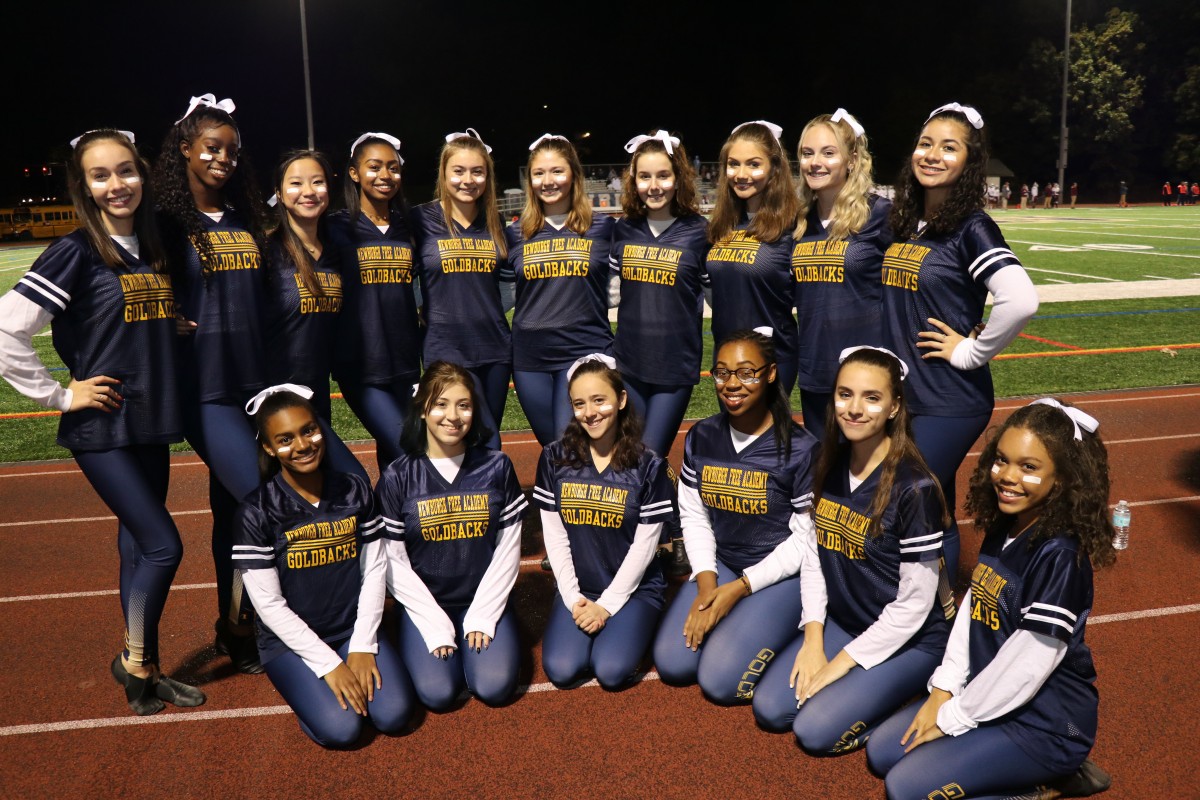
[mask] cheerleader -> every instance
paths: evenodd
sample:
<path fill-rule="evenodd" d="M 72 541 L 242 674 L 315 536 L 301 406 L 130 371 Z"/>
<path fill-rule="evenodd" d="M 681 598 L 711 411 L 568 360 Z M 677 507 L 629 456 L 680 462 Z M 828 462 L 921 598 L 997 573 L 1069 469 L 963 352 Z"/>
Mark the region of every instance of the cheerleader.
<path fill-rule="evenodd" d="M 887 351 L 857 346 L 843 352 L 833 388 L 824 439 L 814 476 L 815 531 L 806 539 L 801 578 L 803 634 L 778 654 L 754 693 L 753 708 L 760 726 L 777 731 L 792 729 L 805 751 L 825 755 L 850 752 L 865 743 L 874 726 L 920 691 L 941 657 L 949 630 L 944 611 L 937 602 L 942 532 L 949 522 L 939 486 L 914 445 L 901 385 L 908 367 Z"/>
<path fill-rule="evenodd" d="M 543 641 L 543 665 L 549 680 L 562 689 L 594 675 L 604 689 L 619 690 L 633 680 L 652 638 L 663 602 L 665 581 L 654 557 L 664 524 L 673 518 L 673 485 L 666 461 L 642 444 L 640 426 L 612 357 L 595 353 L 577 361 L 568 372 L 568 388 L 574 420 L 568 424 L 561 440 L 545 447 L 539 462 L 533 498 L 539 507 L 546 550 L 558 586 Z"/>
<path fill-rule="evenodd" d="M 324 155 L 314 150 L 296 150 L 286 156 L 276 169 L 274 184 L 277 200 L 278 225 L 272 234 L 268 252 L 269 288 L 264 316 L 268 379 L 274 384 L 287 383 L 318 387 L 311 404 L 317 409 L 325 437 L 324 451 L 334 471 L 354 473 L 367 480 L 367 472 L 332 429 L 329 381 L 335 348 L 343 346 L 336 338 L 337 322 L 342 306 L 342 287 L 337 248 L 327 244 L 329 237 L 322 218 L 329 204 L 329 176 L 332 172 Z"/>
<path fill-rule="evenodd" d="M 324 466 L 325 439 L 307 387 L 288 384 L 269 387 L 250 400 L 245 411 L 253 417 L 261 448 L 262 483 L 236 510 L 232 559 L 257 611 L 257 647 L 268 678 L 297 716 L 302 731 L 323 747 L 346 748 L 358 742 L 366 717 L 383 733 L 398 733 L 406 723 L 413 709 L 412 689 L 400 659 L 387 638 L 376 636 L 384 607 L 386 563 L 381 535 L 383 527 L 368 480 L 361 476 L 333 471 Z"/>
<path fill-rule="evenodd" d="M 0 373 L 16 390 L 46 407 L 63 412 L 56 442 L 71 451 L 82 472 L 119 521 L 120 595 L 125 624 L 124 650 L 111 662 L 112 675 L 123 687 L 128 705 L 138 716 L 157 713 L 166 701 L 179 706 L 198 706 L 206 700 L 203 692 L 160 673 L 159 623 L 182 553 L 180 535 L 165 505 L 168 490 L 169 444 L 183 439 L 174 378 L 175 301 L 154 218 L 148 165 L 136 152 L 133 133 L 101 128 L 76 137 L 68 167 L 69 189 L 82 228 L 50 244 L 12 290 L 0 298 Z M 30 337 L 51 323 L 53 346 L 72 376 L 68 387 L 60 387 L 36 354 Z"/>
<path fill-rule="evenodd" d="M 1098 699 L 1093 659 L 1084 638 L 1093 600 L 1093 568 L 1114 563 L 1113 531 L 1107 516 L 1109 476 L 1106 448 L 1097 433 L 1098 421 L 1078 409 L 1045 397 L 1013 413 L 985 445 L 971 480 L 966 506 L 985 535 L 978 563 L 953 628 L 943 660 L 931 678 L 929 699 L 900 711 L 880 726 L 866 747 L 870 767 L 885 778 L 890 798 L 926 797 L 942 793 L 973 798 L 1023 794 L 1043 785 L 1081 797 L 1107 788 L 1109 778 L 1087 758 L 1096 736 Z"/>
<path fill-rule="evenodd" d="M 654 645 L 654 657 L 661 679 L 676 686 L 698 682 L 709 699 L 722 704 L 748 702 L 766 666 L 793 638 L 801 618 L 800 569 L 803 542 L 811 533 L 811 471 L 818 440 L 793 421 L 780 385 L 773 339 L 757 331 L 736 331 L 719 345 L 711 372 L 724 411 L 694 425 L 687 434 L 679 492 L 679 506 L 684 539 L 693 572 L 668 609 Z"/>
<path fill-rule="evenodd" d="M 266 216 L 248 160 L 241 152 L 241 134 L 232 117 L 234 102 L 208 94 L 192 98 L 185 115 L 167 132 L 155 168 L 168 262 L 174 275 L 180 320 L 179 381 L 186 439 L 208 466 L 213 523 L 212 547 L 218 595 L 217 651 L 229 654 L 237 670 L 261 673 L 253 640 L 252 613 L 235 578 L 231 560 L 231 523 L 238 501 L 258 486 L 257 451 L 253 429 L 243 411 L 244 403 L 265 385 L 267 366 L 264 358 L 262 316 L 266 287 L 261 255 L 266 249 Z"/>
<path fill-rule="evenodd" d="M 474 377 L 483 401 L 477 408 L 483 426 L 494 432 L 486 444 L 496 450 L 500 445 L 499 431 L 507 398 L 512 364 L 512 347 L 504 302 L 501 281 L 509 294 L 513 277 L 507 262 L 508 251 L 502 222 L 497 210 L 491 149 L 472 128 L 466 132 L 449 134 L 441 152 L 435 200 L 415 207 L 410 216 L 410 228 L 415 246 L 424 305 L 423 314 L 426 325 L 423 354 L 425 364 L 440 360 L 465 366 Z"/>
<path fill-rule="evenodd" d="M 611 355 L 613 336 L 608 318 L 610 265 L 609 260 L 613 223 L 608 215 L 593 215 L 589 196 L 584 190 L 584 174 L 576 150 L 565 137 L 545 133 L 531 144 L 527 169 L 526 200 L 520 223 L 507 228 L 509 257 L 515 276 L 516 307 L 513 319 L 513 376 L 518 399 L 539 443 L 545 447 L 560 436 L 570 419 L 566 371 L 577 358 L 599 351 Z"/>
<path fill-rule="evenodd" d="M 488 705 L 506 704 L 516 693 L 520 653 L 518 627 L 508 600 L 519 571 L 522 522 L 527 503 L 508 455 L 484 446 L 491 432 L 472 420 L 480 399 L 470 372 L 457 365 L 436 361 L 424 372 L 402 434 L 403 455 L 384 470 L 377 490 L 386 529 L 389 586 L 404 607 L 398 622 L 401 653 L 422 703 L 436 711 L 448 710 L 465 687 Z"/>
<path fill-rule="evenodd" d="M 407 224 L 401 186 L 400 140 L 384 132 L 363 133 L 351 147 L 345 187 L 346 208 L 329 215 L 329 228 L 334 245 L 339 247 L 344 306 L 338 317 L 333 372 L 347 403 L 375 439 L 377 463 L 381 469 L 400 456 L 399 437 L 414 385 L 419 377 L 421 338 L 414 285 L 413 248 Z"/>
<path fill-rule="evenodd" d="M 1038 295 L 1019 260 L 1008 247 L 996 223 L 983 211 L 985 174 L 988 157 L 984 121 L 975 109 L 955 103 L 936 109 L 926 121 L 915 142 L 913 153 L 898 179 L 895 204 L 889 217 L 894 239 L 883 260 L 882 316 L 886 346 L 912 367 L 906 386 L 916 445 L 941 484 L 952 518 L 955 510 L 955 474 L 964 457 L 988 423 L 995 400 L 988 362 L 1013 340 L 1036 311 Z M 950 525 L 943 543 L 950 580 L 956 580 L 959 555 L 958 526 Z M 993 296 L 992 312 L 984 328 L 981 321 L 988 292 Z"/>
<path fill-rule="evenodd" d="M 891 201 L 871 193 L 874 185 L 872 158 L 863 126 L 843 108 L 833 114 L 816 116 L 804 127 L 797 152 L 801 175 L 799 212 L 791 263 L 795 282 L 795 301 L 799 333 L 798 381 L 805 426 L 814 431 L 825 430 L 825 412 L 837 369 L 834 355 L 851 346 L 863 343 L 877 345 L 883 339 L 879 315 L 882 256 L 891 242 L 891 230 L 887 223 Z"/>
<path fill-rule="evenodd" d="M 650 449 L 666 458 L 674 442 L 700 372 L 702 345 L 703 290 L 709 283 L 704 261 L 708 250 L 707 221 L 699 214 L 695 173 L 681 141 L 663 129 L 651 136 L 641 135 L 629 140 L 624 149 L 633 155 L 624 176 L 622 202 L 625 217 L 615 224 L 612 252 L 613 271 L 620 282 L 620 301 L 614 351 L 630 400 L 644 420 L 643 440 Z"/>
<path fill-rule="evenodd" d="M 757 120 L 736 126 L 720 151 L 720 161 L 725 168 L 718 178 L 716 203 L 710 219 L 708 237 L 712 245 L 705 264 L 712 284 L 712 332 L 715 342 L 725 341 L 735 330 L 767 325 L 775 331 L 775 345 L 778 355 L 779 384 L 787 399 L 795 385 L 798 348 L 796 321 L 792 313 L 796 285 L 791 272 L 792 232 L 797 220 L 798 202 L 788 157 L 779 140 L 783 129 L 772 123 Z"/>

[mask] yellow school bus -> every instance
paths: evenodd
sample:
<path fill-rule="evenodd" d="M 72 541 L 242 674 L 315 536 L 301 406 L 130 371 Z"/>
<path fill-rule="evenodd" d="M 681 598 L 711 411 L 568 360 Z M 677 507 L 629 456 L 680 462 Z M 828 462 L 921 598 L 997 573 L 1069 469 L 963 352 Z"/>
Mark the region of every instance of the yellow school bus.
<path fill-rule="evenodd" d="M 46 205 L 25 205 L 13 209 L 10 237 L 18 239 L 37 239 L 54 238 L 65 235 L 79 228 L 81 224 L 72 205 L 64 204 L 50 204 Z M 0 222 L 0 232 L 5 230 Z"/>

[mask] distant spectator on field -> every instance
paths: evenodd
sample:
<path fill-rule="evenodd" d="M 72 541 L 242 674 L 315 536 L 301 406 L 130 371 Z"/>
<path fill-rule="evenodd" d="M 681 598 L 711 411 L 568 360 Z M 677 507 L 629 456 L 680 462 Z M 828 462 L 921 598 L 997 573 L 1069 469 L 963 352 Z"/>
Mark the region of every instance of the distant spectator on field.
<path fill-rule="evenodd" d="M 693 163 L 694 171 L 699 175 L 701 164 L 701 162 L 698 155 L 693 155 Z"/>
<path fill-rule="evenodd" d="M 1073 181 L 1070 187 L 1070 208 L 1075 209 L 1078 195 L 1078 183 Z"/>
<path fill-rule="evenodd" d="M 1000 195 L 999 188 L 996 184 L 988 184 L 986 191 L 987 203 L 988 207 L 993 209 L 997 207 Z"/>
<path fill-rule="evenodd" d="M 620 177 L 614 173 L 610 179 L 608 188 L 612 191 L 617 192 L 622 191 L 622 183 Z"/>
<path fill-rule="evenodd" d="M 1002 186 L 1000 194 L 1001 196 L 1001 210 L 1007 210 L 1009 201 L 1012 194 L 1011 184 L 1006 180 Z"/>
<path fill-rule="evenodd" d="M 1057 205 L 1057 196 L 1058 188 L 1056 183 L 1052 181 L 1047 183 L 1044 194 L 1043 204 L 1043 208 L 1049 209 Z"/>
<path fill-rule="evenodd" d="M 1124 208 L 1128 206 L 1127 200 L 1128 186 L 1126 182 L 1123 180 L 1119 182 L 1119 207 Z"/>
<path fill-rule="evenodd" d="M 1190 205 L 1196 205 L 1198 200 L 1200 200 L 1200 183 L 1192 182 L 1190 189 Z"/>
<path fill-rule="evenodd" d="M 1185 205 L 1189 192 L 1189 188 L 1186 181 L 1182 181 L 1178 184 L 1177 205 L 1181 206 Z"/>
<path fill-rule="evenodd" d="M 1036 209 L 1037 205 L 1037 200 L 1039 193 L 1039 185 L 1035 180 L 1030 187 L 1030 207 Z"/>
<path fill-rule="evenodd" d="M 1029 189 L 1028 185 L 1023 183 L 1021 187 L 1021 196 L 1020 207 L 1023 209 L 1027 208 L 1028 204 L 1029 194 Z"/>
<path fill-rule="evenodd" d="M 1169 181 L 1165 181 L 1161 190 L 1162 202 L 1163 206 L 1169 206 L 1171 203 L 1172 187 Z"/>

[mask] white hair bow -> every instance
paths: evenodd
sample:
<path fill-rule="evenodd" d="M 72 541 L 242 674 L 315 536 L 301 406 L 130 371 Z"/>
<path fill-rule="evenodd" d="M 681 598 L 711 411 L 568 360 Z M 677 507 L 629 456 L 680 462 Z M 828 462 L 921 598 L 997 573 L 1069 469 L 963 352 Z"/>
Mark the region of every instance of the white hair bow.
<path fill-rule="evenodd" d="M 1099 421 L 1080 409 L 1072 406 L 1065 406 L 1053 398 L 1041 398 L 1034 401 L 1029 405 L 1042 404 L 1058 408 L 1070 418 L 1074 426 L 1074 439 L 1082 442 L 1082 429 L 1092 434 L 1099 428 Z"/>
<path fill-rule="evenodd" d="M 75 149 L 78 143 L 84 136 L 101 131 L 108 130 L 107 129 L 100 129 L 92 129 L 72 139 L 69 143 L 71 148 Z M 136 139 L 134 133 L 130 131 L 116 129 L 116 132 L 128 139 L 131 144 L 135 143 Z"/>
<path fill-rule="evenodd" d="M 555 140 L 559 140 L 570 144 L 569 140 L 565 137 L 557 134 L 544 133 L 540 137 L 530 144 L 528 148 L 530 152 L 534 151 L 539 145 L 546 141 Z"/>
<path fill-rule="evenodd" d="M 492 148 L 484 142 L 481 137 L 475 129 L 468 127 L 465 132 L 458 132 L 447 134 L 444 139 L 448 143 L 456 139 L 465 137 L 477 139 L 489 155 L 492 151 Z"/>
<path fill-rule="evenodd" d="M 679 138 L 670 135 L 669 132 L 663 129 L 659 129 L 654 135 L 638 135 L 629 140 L 624 147 L 627 152 L 632 154 L 639 147 L 646 142 L 658 140 L 662 142 L 666 152 L 670 155 L 674 154 L 674 147 L 680 144 Z"/>
<path fill-rule="evenodd" d="M 964 115 L 972 126 L 977 130 L 982 129 L 985 125 L 983 119 L 979 112 L 972 106 L 964 106 L 954 102 L 937 107 L 927 118 L 926 123 L 940 113 L 947 111 L 951 111 L 960 113 Z"/>
<path fill-rule="evenodd" d="M 254 416 L 267 398 L 275 394 L 286 392 L 290 392 L 309 400 L 313 397 L 313 390 L 308 387 L 297 384 L 285 383 L 268 387 L 256 394 L 246 403 L 245 410 L 248 415 Z"/>
<path fill-rule="evenodd" d="M 769 339 L 772 339 L 774 335 L 774 329 L 770 326 L 760 326 L 752 329 L 755 332 Z"/>
<path fill-rule="evenodd" d="M 843 108 L 839 107 L 831 117 L 830 121 L 835 123 L 844 120 L 852 129 L 856 137 L 861 137 L 865 132 L 863 126 L 858 122 L 856 118 Z"/>
<path fill-rule="evenodd" d="M 874 350 L 885 354 L 893 358 L 899 362 L 899 366 L 901 381 L 905 380 L 908 374 L 909 370 L 906 362 L 890 350 L 885 348 L 866 345 L 861 345 L 843 349 L 839 356 L 839 364 L 843 363 L 852 353 L 861 350 Z"/>
<path fill-rule="evenodd" d="M 230 97 L 217 102 L 214 94 L 210 93 L 206 93 L 198 97 L 193 96 L 185 113 L 182 117 L 176 120 L 174 124 L 178 124 L 188 117 L 199 107 L 211 107 L 225 112 L 231 115 L 237 107 Z"/>
<path fill-rule="evenodd" d="M 762 120 L 754 120 L 741 123 L 734 128 L 731 132 L 731 136 L 745 126 L 755 124 L 761 125 L 767 128 L 780 145 L 780 141 L 783 131 L 782 127 L 768 121 Z"/>
<path fill-rule="evenodd" d="M 384 141 L 393 146 L 397 153 L 400 164 L 404 165 L 404 159 L 400 156 L 401 142 L 398 138 L 382 132 L 368 132 L 359 136 L 352 144 L 350 150 L 350 155 L 352 158 L 355 151 L 361 143 L 369 139 L 379 139 Z"/>
<path fill-rule="evenodd" d="M 578 359 L 567 369 L 567 379 L 569 382 L 580 366 L 588 362 L 595 361 L 602 363 L 610 369 L 617 370 L 617 364 L 613 357 L 600 353 L 594 353 Z"/>

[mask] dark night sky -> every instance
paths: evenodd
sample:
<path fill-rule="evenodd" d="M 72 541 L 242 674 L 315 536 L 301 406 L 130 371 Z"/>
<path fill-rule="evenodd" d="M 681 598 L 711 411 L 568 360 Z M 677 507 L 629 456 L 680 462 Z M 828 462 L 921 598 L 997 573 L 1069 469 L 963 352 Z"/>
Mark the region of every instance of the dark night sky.
<path fill-rule="evenodd" d="M 946 4 L 899 2 L 722 3 L 712 12 L 695 3 L 449 2 L 445 0 L 307 0 L 316 139 L 340 166 L 352 139 L 363 130 L 384 130 L 403 139 L 410 201 L 424 201 L 435 167 L 443 134 L 475 126 L 493 147 L 502 186 L 514 183 L 528 143 L 543 132 L 593 133 L 585 162 L 622 161 L 622 145 L 631 135 L 664 125 L 680 132 L 691 152 L 712 160 L 729 129 L 743 120 L 763 118 L 783 124 L 789 151 L 806 119 L 844 105 L 864 123 L 873 142 L 877 177 L 889 181 L 925 113 L 945 101 L 975 102 L 992 125 L 993 153 L 1012 165 L 1051 175 L 1054 141 L 1049 141 L 1050 163 L 1028 164 L 1027 127 L 1013 116 L 993 77 L 1020 59 L 1035 36 L 1061 44 L 1064 0 L 992 0 Z M 22 4 L 20 13 L 5 9 L 5 37 L 0 51 L 7 124 L 0 126 L 0 199 L 11 199 L 42 179 L 23 179 L 22 170 L 66 157 L 65 141 L 101 124 L 133 129 L 151 156 L 192 93 L 234 98 L 246 146 L 262 179 L 283 150 L 306 142 L 298 0 L 71 2 Z M 1075 0 L 1075 20 L 1099 19 L 1112 1 Z M 1125 7 L 1149 6 L 1157 0 L 1127 0 Z"/>

